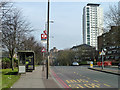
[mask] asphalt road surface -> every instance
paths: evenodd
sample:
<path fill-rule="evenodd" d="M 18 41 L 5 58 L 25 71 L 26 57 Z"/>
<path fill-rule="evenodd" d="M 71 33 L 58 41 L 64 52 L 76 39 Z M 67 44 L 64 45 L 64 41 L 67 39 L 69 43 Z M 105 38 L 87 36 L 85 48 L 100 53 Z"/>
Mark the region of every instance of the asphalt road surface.
<path fill-rule="evenodd" d="M 103 72 L 95 71 L 87 69 L 87 67 L 81 66 L 52 66 L 50 67 L 51 73 L 56 82 L 58 83 L 61 88 L 118 88 L 118 76 L 116 75 L 105 73 Z"/>

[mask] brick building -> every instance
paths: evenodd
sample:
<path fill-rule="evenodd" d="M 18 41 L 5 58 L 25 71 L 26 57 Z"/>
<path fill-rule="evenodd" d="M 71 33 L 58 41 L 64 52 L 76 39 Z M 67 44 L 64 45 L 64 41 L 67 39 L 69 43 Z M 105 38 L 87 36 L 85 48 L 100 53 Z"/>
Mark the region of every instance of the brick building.
<path fill-rule="evenodd" d="M 112 26 L 110 31 L 109 29 L 109 32 L 105 33 L 98 37 L 98 50 L 101 51 L 102 51 L 103 48 L 106 48 L 107 50 L 105 57 L 105 60 L 114 61 L 119 61 L 120 59 L 120 25 L 119 27 L 117 26 Z"/>

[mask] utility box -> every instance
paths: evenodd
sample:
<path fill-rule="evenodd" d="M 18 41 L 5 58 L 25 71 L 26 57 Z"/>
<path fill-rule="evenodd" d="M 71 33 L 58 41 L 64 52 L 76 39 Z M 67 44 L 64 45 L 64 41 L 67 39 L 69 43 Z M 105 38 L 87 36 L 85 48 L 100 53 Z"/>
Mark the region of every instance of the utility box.
<path fill-rule="evenodd" d="M 26 71 L 31 71 L 35 69 L 34 60 L 34 51 L 30 51 L 26 50 L 28 51 L 18 51 L 18 58 L 19 62 L 18 60 L 19 73 L 26 73 Z"/>

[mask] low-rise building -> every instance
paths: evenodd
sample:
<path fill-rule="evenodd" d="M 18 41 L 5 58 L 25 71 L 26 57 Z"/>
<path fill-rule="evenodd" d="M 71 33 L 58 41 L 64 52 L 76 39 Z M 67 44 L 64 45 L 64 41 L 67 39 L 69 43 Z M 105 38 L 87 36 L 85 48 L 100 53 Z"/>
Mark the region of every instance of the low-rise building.
<path fill-rule="evenodd" d="M 96 47 L 89 46 L 91 45 L 83 44 L 82 45 L 74 46 L 70 49 L 76 52 L 75 58 L 80 60 L 81 61 L 92 61 L 90 60 L 95 61 L 93 60 L 97 58 L 96 54 L 97 56 L 97 52 L 95 48 Z"/>

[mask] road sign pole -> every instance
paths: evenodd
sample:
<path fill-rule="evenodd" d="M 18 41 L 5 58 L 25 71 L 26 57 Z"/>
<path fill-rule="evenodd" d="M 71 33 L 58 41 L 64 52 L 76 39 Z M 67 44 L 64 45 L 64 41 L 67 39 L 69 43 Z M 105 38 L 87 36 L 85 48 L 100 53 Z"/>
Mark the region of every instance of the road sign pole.
<path fill-rule="evenodd" d="M 44 51 L 43 53 L 43 72 L 44 70 Z"/>
<path fill-rule="evenodd" d="M 104 59 L 103 61 L 104 58 L 102 54 L 102 69 L 104 69 Z"/>

